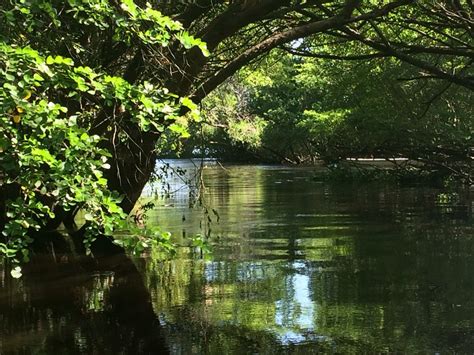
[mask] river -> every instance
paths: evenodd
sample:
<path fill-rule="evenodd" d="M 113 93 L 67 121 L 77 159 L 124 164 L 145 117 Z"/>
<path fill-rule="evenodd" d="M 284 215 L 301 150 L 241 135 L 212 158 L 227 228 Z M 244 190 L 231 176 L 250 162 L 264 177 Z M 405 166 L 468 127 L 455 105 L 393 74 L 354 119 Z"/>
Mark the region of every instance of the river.
<path fill-rule="evenodd" d="M 11 280 L 0 268 L 0 353 L 157 353 L 166 349 L 174 354 L 434 353 L 472 353 L 474 346 L 474 265 L 473 202 L 469 191 L 443 189 L 420 186 L 400 186 L 390 183 L 334 183 L 315 179 L 315 168 L 291 168 L 279 166 L 221 165 L 211 161 L 205 163 L 201 204 L 189 207 L 197 191 L 183 182 L 196 176 L 194 162 L 169 160 L 160 164 L 168 164 L 165 195 L 163 187 L 147 188 L 142 201 L 154 200 L 157 204 L 148 214 L 148 222 L 172 233 L 179 246 L 176 258 L 162 261 L 155 252 L 132 256 L 140 276 L 129 278 L 130 268 L 118 274 L 107 273 L 107 268 L 81 267 L 81 273 L 56 256 L 55 267 L 48 266 L 49 278 L 31 271 L 19 280 Z M 211 247 L 209 256 L 190 244 L 190 237 L 201 234 Z M 172 173 L 178 166 L 186 170 L 183 174 Z"/>

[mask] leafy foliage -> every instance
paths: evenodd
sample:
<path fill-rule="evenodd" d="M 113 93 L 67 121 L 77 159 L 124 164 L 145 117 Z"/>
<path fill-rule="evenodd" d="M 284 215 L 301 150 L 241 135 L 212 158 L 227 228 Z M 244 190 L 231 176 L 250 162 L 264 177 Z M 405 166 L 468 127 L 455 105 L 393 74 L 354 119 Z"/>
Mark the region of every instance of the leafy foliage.
<path fill-rule="evenodd" d="M 112 152 L 105 148 L 104 139 L 94 133 L 94 127 L 109 116 L 127 114 L 127 124 L 141 131 L 164 131 L 164 122 L 174 122 L 182 104 L 194 110 L 196 106 L 188 99 L 179 100 L 164 88 L 146 81 L 131 83 L 119 75 L 110 74 L 90 56 L 88 44 L 83 37 L 87 35 L 101 36 L 113 27 L 113 42 L 118 45 L 133 43 L 166 45 L 172 36 L 176 38 L 186 47 L 196 46 L 206 51 L 204 43 L 183 32 L 181 25 L 162 15 L 148 4 L 143 9 L 130 0 L 122 1 L 118 7 L 107 1 L 30 1 L 13 1 L 1 11 L 0 66 L 0 175 L 2 199 L 0 206 L 0 220 L 4 223 L 0 252 L 17 263 L 28 260 L 28 246 L 31 241 L 30 232 L 44 228 L 60 214 L 71 213 L 80 208 L 86 221 L 87 238 L 85 242 L 88 247 L 99 231 L 111 235 L 120 226 L 126 215 L 119 205 L 122 197 L 110 190 L 103 172 L 110 169 Z M 68 48 L 73 58 L 59 55 L 54 50 Z M 116 124 L 117 141 L 123 140 L 126 133 Z"/>
<path fill-rule="evenodd" d="M 253 71 L 242 71 L 232 82 L 204 102 L 211 101 L 211 105 L 204 105 L 204 115 L 209 123 L 222 132 L 202 141 L 217 141 L 219 137 L 238 136 L 245 142 L 259 142 L 255 145 L 245 144 L 244 150 L 258 156 L 260 160 L 283 161 L 293 163 L 310 163 L 321 160 L 329 164 L 349 158 L 385 158 L 404 157 L 420 163 L 416 166 L 445 175 L 454 175 L 459 179 L 468 181 L 471 177 L 471 165 L 470 150 L 474 125 L 472 107 L 467 103 L 472 101 L 472 91 L 446 83 L 428 79 L 421 81 L 407 79 L 417 74 L 414 68 L 391 58 L 376 58 L 369 61 L 339 61 L 315 58 L 305 59 L 277 52 L 265 60 Z M 263 121 L 263 130 L 253 130 L 255 137 L 250 138 L 230 128 L 242 113 L 249 117 Z M 246 95 L 233 96 L 236 102 L 229 106 L 226 95 L 233 95 L 228 87 L 231 83 Z M 213 114 L 215 106 L 234 109 L 217 117 Z M 346 46 L 339 49 L 339 54 L 357 53 L 357 49 Z M 224 158 L 229 156 L 228 152 L 217 156 Z M 232 151 L 232 145 L 226 149 Z"/>

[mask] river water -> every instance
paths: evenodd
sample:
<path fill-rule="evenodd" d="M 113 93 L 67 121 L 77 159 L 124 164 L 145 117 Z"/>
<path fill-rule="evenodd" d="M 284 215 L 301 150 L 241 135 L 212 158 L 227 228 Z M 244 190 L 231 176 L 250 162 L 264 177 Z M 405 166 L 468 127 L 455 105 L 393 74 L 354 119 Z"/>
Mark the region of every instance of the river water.
<path fill-rule="evenodd" d="M 131 268 L 110 273 L 107 266 L 81 266 L 79 273 L 64 256 L 55 255 L 55 266 L 42 267 L 47 271 L 28 271 L 21 280 L 10 280 L 4 271 L 0 279 L 0 353 L 153 353 L 194 354 L 429 353 L 474 353 L 474 253 L 473 202 L 469 192 L 417 186 L 404 187 L 386 183 L 342 183 L 318 181 L 313 168 L 289 168 L 277 166 L 220 165 L 207 161 L 202 175 L 203 186 L 201 202 L 190 208 L 197 192 L 183 181 L 197 179 L 195 164 L 188 161 L 167 161 L 167 197 L 159 187 L 146 189 L 143 202 L 154 200 L 157 204 L 148 214 L 148 222 L 173 233 L 180 247 L 174 259 L 162 261 L 155 252 L 133 256 L 139 278 Z M 189 247 L 191 237 L 199 234 L 210 244 L 212 252 L 209 256 L 197 247 Z M 179 166 L 187 171 L 183 174 L 172 173 Z"/>

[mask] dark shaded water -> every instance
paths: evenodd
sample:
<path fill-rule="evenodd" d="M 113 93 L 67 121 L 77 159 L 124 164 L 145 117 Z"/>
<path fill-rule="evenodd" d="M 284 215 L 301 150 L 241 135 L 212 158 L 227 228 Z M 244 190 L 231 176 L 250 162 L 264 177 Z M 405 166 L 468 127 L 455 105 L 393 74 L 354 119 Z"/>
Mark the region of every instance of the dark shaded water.
<path fill-rule="evenodd" d="M 55 262 L 41 260 L 19 281 L 0 275 L 0 353 L 161 353 L 163 345 L 176 354 L 370 353 L 474 353 L 474 261 L 473 203 L 467 191 L 455 193 L 420 187 L 403 188 L 384 184 L 335 185 L 314 181 L 312 169 L 292 169 L 277 167 L 229 166 L 224 169 L 211 164 L 204 171 L 205 203 L 218 211 L 219 220 L 210 208 L 208 216 L 199 208 L 189 209 L 189 189 L 175 176 L 170 179 L 171 190 L 179 190 L 150 213 L 150 221 L 176 234 L 183 245 L 189 235 L 209 233 L 214 255 L 203 261 L 197 249 L 181 248 L 176 260 L 162 262 L 153 253 L 135 259 L 136 268 L 122 259 L 94 264 L 68 261 L 65 256 L 55 255 Z M 192 164 L 180 162 L 188 169 L 188 176 L 192 174 Z"/>

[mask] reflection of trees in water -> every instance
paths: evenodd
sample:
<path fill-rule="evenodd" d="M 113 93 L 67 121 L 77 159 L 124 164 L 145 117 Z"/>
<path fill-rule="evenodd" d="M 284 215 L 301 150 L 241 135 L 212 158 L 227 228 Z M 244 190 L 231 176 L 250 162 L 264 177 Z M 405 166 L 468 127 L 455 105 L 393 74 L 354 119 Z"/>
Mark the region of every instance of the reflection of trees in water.
<path fill-rule="evenodd" d="M 472 301 L 468 298 L 471 293 L 466 287 L 457 290 L 463 300 L 462 309 L 452 304 L 457 298 L 450 298 L 450 293 L 456 285 L 447 285 L 437 290 L 423 279 L 405 284 L 401 282 L 377 282 L 373 285 L 367 283 L 367 271 L 352 273 L 347 269 L 339 271 L 316 271 L 311 268 L 305 272 L 309 274 L 308 297 L 297 296 L 295 291 L 301 291 L 301 285 L 294 281 L 305 276 L 298 274 L 283 276 L 277 271 L 267 279 L 242 285 L 231 279 L 209 284 L 201 278 L 201 295 L 197 299 L 187 298 L 179 306 L 171 308 L 165 304 L 161 305 L 164 319 L 168 320 L 170 341 L 185 346 L 199 346 L 203 349 L 217 349 L 224 342 L 223 348 L 234 349 L 256 347 L 263 352 L 282 343 L 293 342 L 323 342 L 322 346 L 332 342 L 337 349 L 347 351 L 382 351 L 387 348 L 393 351 L 411 351 L 456 349 L 464 352 L 472 347 Z M 305 305 L 306 301 L 312 302 L 310 308 Z M 393 278 L 394 271 L 388 278 Z"/>
<path fill-rule="evenodd" d="M 146 288 L 134 264 L 122 255 L 96 261 L 68 259 L 57 253 L 56 259 L 38 257 L 28 268 L 23 279 L 16 281 L 0 275 L 0 353 L 15 348 L 26 352 L 33 347 L 43 352 L 136 353 L 136 349 L 164 351 L 155 314 L 160 315 L 171 351 L 177 353 L 287 352 L 304 354 L 336 350 L 341 353 L 399 351 L 403 352 L 432 351 L 456 351 L 464 353 L 474 348 L 474 308 L 472 293 L 474 282 L 471 272 L 474 266 L 473 248 L 472 207 L 468 194 L 442 194 L 436 190 L 387 186 L 321 186 L 302 178 L 308 172 L 301 170 L 293 177 L 286 172 L 261 171 L 252 178 L 252 169 L 244 173 L 230 171 L 232 178 L 219 191 L 210 191 L 213 203 L 226 205 L 226 209 L 220 211 L 222 224 L 214 229 L 225 231 L 227 220 L 233 233 L 222 234 L 215 252 L 216 260 L 210 263 L 185 257 L 173 261 L 137 260 L 145 280 Z M 179 225 L 193 221 L 178 214 L 170 222 Z"/>
<path fill-rule="evenodd" d="M 168 320 L 168 336 L 184 350 L 194 346 L 206 352 L 224 345 L 228 349 L 257 349 L 271 352 L 283 343 L 296 342 L 302 353 L 327 347 L 341 352 L 426 351 L 467 351 L 474 345 L 472 339 L 474 313 L 472 299 L 473 280 L 469 272 L 474 264 L 471 254 L 473 245 L 472 206 L 469 194 L 464 191 L 448 194 L 432 188 L 418 187 L 400 187 L 388 184 L 322 185 L 310 180 L 311 169 L 294 170 L 229 167 L 227 172 L 205 172 L 211 179 L 208 186 L 213 205 L 221 214 L 221 225 L 214 228 L 220 238 L 214 252 L 219 262 L 208 263 L 184 260 L 161 264 L 148 263 L 148 275 L 161 275 L 148 283 L 154 294 L 155 309 L 162 310 L 163 319 Z M 244 273 L 249 269 L 263 270 L 259 273 Z M 304 262 L 304 267 L 294 267 L 295 262 Z"/>
<path fill-rule="evenodd" d="M 474 308 L 472 297 L 474 282 L 470 272 L 474 266 L 472 225 L 460 206 L 456 216 L 443 214 L 446 218 L 430 219 L 431 213 L 388 212 L 407 217 L 405 224 L 387 217 L 387 209 L 379 214 L 387 218 L 374 219 L 334 233 L 337 229 L 303 229 L 292 234 L 301 254 L 293 259 L 288 253 L 274 261 L 270 258 L 259 261 L 229 260 L 206 263 L 202 261 L 179 260 L 161 263 L 148 263 L 147 275 L 161 275 L 148 282 L 154 296 L 155 309 L 161 310 L 163 319 L 167 321 L 167 332 L 170 342 L 184 351 L 191 348 L 210 353 L 219 353 L 219 348 L 231 352 L 242 351 L 279 352 L 309 353 L 313 351 L 364 352 L 402 351 L 407 352 L 432 351 L 452 351 L 465 352 L 473 348 Z M 326 221 L 334 222 L 336 214 L 326 214 Z M 413 205 L 421 201 L 417 198 L 412 198 Z M 263 237 L 257 233 L 250 238 Z M 266 248 L 272 239 L 267 237 Z M 255 254 L 242 252 L 240 256 Z M 398 203 L 407 204 L 406 200 Z"/>
<path fill-rule="evenodd" d="M 2 281 L 4 285 L 0 290 L 0 353 L 54 353 L 63 354 L 82 353 L 86 354 L 151 353 L 162 354 L 167 353 L 156 317 L 153 311 L 148 291 L 144 286 L 141 276 L 130 259 L 121 254 L 96 259 L 84 258 L 76 259 L 70 256 L 62 255 L 56 251 L 56 255 L 38 255 L 26 266 L 23 278 L 19 280 L 13 280 L 7 276 L 6 268 L 2 269 Z"/>

